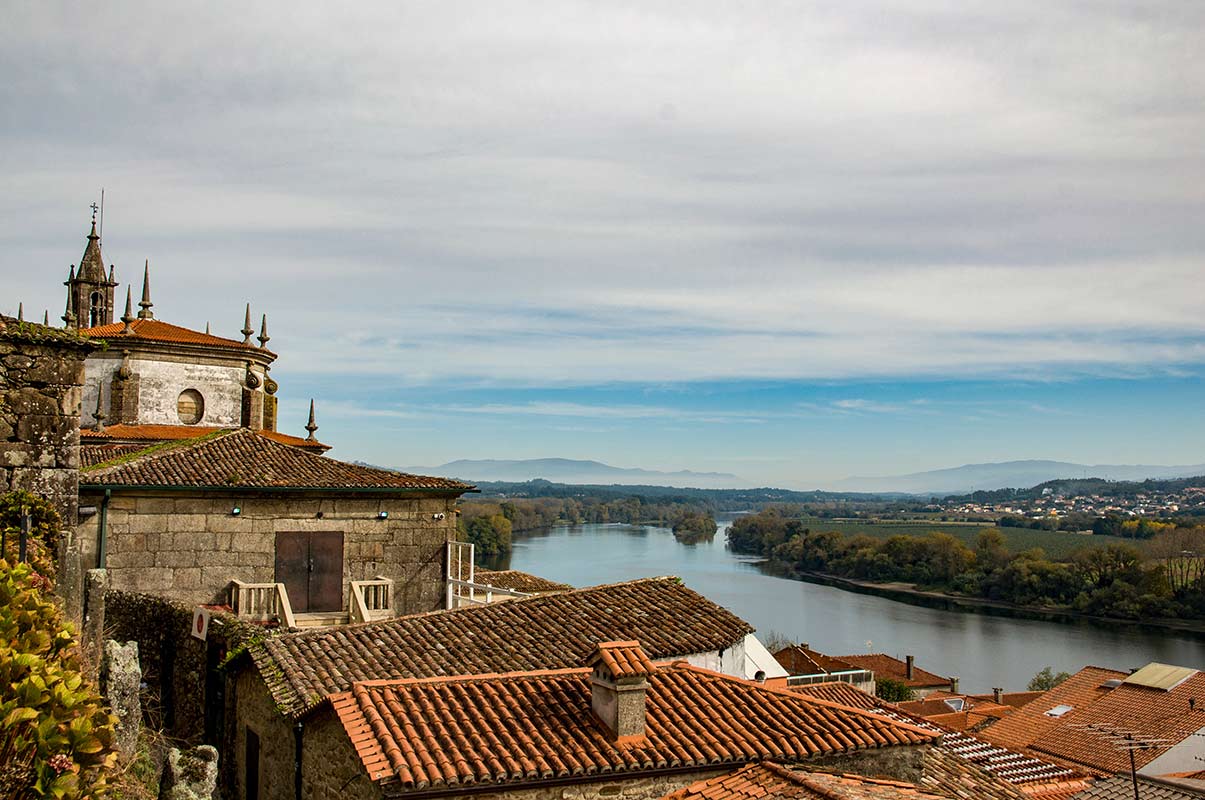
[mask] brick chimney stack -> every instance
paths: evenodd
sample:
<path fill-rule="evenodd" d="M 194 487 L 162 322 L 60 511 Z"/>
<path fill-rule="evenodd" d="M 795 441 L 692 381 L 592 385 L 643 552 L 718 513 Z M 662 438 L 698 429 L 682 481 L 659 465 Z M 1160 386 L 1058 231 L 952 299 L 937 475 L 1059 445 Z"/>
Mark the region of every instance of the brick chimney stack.
<path fill-rule="evenodd" d="M 912 680 L 914 677 L 914 655 L 907 655 L 905 660 L 906 662 L 905 676 L 907 680 Z"/>
<path fill-rule="evenodd" d="M 649 676 L 656 670 L 636 641 L 602 642 L 588 663 L 592 670 L 590 679 L 592 707 L 595 714 L 607 729 L 613 741 L 628 741 L 645 736 L 645 710 Z"/>
<path fill-rule="evenodd" d="M 1003 688 L 999 687 L 993 687 L 992 691 L 993 693 L 994 702 L 999 705 L 1003 704 Z"/>

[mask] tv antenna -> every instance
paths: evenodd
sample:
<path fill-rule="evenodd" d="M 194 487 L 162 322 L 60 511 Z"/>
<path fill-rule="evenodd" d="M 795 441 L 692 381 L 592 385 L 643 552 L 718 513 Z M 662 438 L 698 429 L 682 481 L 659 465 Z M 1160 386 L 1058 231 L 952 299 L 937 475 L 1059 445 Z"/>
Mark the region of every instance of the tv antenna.
<path fill-rule="evenodd" d="M 1172 743 L 1172 740 L 1141 735 L 1136 732 L 1104 723 L 1090 723 L 1070 726 L 1092 736 L 1097 736 L 1110 742 L 1115 750 L 1128 752 L 1134 800 L 1140 800 L 1135 759 L 1135 751 L 1159 748 Z"/>

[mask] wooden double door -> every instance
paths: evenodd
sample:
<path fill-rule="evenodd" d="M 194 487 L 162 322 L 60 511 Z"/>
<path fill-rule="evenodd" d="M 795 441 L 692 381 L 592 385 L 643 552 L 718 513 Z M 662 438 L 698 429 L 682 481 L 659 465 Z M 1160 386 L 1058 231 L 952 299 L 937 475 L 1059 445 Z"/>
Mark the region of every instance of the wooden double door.
<path fill-rule="evenodd" d="M 307 532 L 277 532 L 275 543 L 275 581 L 284 584 L 294 613 L 343 611 L 343 532 L 311 531 Z"/>

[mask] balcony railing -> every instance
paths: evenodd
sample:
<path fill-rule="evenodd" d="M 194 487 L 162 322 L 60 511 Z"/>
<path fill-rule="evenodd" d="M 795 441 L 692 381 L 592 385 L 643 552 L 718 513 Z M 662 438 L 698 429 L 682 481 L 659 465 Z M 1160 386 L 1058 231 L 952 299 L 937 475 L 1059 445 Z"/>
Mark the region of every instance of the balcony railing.
<path fill-rule="evenodd" d="M 821 683 L 840 682 L 855 684 L 867 683 L 874 680 L 874 672 L 866 670 L 851 670 L 847 671 L 837 671 L 829 673 L 819 673 L 808 675 L 791 676 L 787 678 L 787 686 L 803 686 Z"/>
<path fill-rule="evenodd" d="M 393 593 L 394 581 L 378 576 L 374 580 L 352 581 L 350 587 L 349 611 L 352 622 L 364 622 L 384 619 L 394 616 L 393 603 Z"/>
<path fill-rule="evenodd" d="M 447 546 L 446 559 L 447 576 L 446 591 L 446 609 L 453 609 L 466 606 L 483 605 L 507 599 L 529 597 L 529 594 L 475 582 L 474 553 L 474 545 L 466 542 L 449 542 Z"/>
<path fill-rule="evenodd" d="M 283 583 L 247 583 L 236 579 L 231 582 L 229 593 L 229 603 L 239 617 L 250 621 L 265 622 L 279 620 L 289 628 L 298 627 Z"/>

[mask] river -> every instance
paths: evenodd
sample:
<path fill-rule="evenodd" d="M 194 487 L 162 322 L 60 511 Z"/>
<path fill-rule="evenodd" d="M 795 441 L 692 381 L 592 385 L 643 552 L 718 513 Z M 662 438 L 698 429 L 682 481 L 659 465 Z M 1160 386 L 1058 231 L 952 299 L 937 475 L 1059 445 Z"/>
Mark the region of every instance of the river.
<path fill-rule="evenodd" d="M 1024 689 L 1030 678 L 1045 666 L 1072 673 L 1088 664 L 1125 670 L 1156 661 L 1205 669 L 1205 637 L 1187 633 L 1157 631 L 1127 624 L 1106 624 L 1084 621 L 1057 622 L 970 611 L 930 608 L 828 586 L 782 578 L 764 572 L 756 558 L 737 554 L 726 548 L 726 529 L 732 517 L 716 517 L 722 528 L 711 543 L 680 545 L 667 528 L 618 524 L 591 524 L 515 534 L 512 553 L 485 564 L 494 569 L 516 569 L 580 587 L 658 575 L 677 575 L 690 587 L 749 621 L 762 634 L 777 633 L 832 655 L 881 651 L 899 657 L 914 653 L 918 666 L 938 674 L 960 676 L 963 692 L 986 692 L 997 685 L 1011 691 Z"/>

